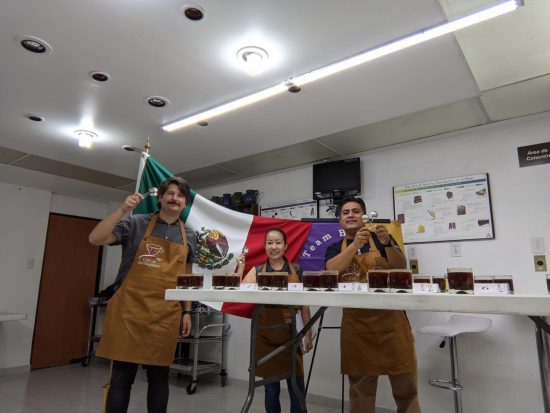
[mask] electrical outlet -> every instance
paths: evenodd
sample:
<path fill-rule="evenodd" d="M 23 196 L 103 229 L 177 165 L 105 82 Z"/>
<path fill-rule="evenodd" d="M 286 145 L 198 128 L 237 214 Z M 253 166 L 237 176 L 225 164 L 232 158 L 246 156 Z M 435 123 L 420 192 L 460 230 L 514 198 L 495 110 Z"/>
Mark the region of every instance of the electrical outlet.
<path fill-rule="evenodd" d="M 544 254 L 545 252 L 545 247 L 544 238 L 542 237 L 531 237 L 530 240 L 532 253 L 535 254 Z"/>
<path fill-rule="evenodd" d="M 413 246 L 409 246 L 408 248 L 407 246 L 408 257 L 409 259 L 413 259 L 417 258 L 417 252 L 415 247 Z"/>
<path fill-rule="evenodd" d="M 544 255 L 535 255 L 534 257 L 535 271 L 538 272 L 543 272 L 547 271 L 547 267 L 546 256 Z"/>
<path fill-rule="evenodd" d="M 409 262 L 409 267 L 412 273 L 415 274 L 419 274 L 419 267 L 418 260 L 416 259 L 411 259 Z"/>
<path fill-rule="evenodd" d="M 450 256 L 453 257 L 461 257 L 461 244 L 457 242 L 454 242 L 450 244 Z"/>

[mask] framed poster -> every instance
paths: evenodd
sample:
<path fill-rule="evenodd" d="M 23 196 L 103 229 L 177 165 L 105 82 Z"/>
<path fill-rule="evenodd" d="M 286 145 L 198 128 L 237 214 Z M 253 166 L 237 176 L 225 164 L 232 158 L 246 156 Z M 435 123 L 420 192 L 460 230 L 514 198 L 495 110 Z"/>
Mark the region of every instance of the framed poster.
<path fill-rule="evenodd" d="M 395 220 L 401 221 L 404 244 L 457 241 L 485 239 L 495 239 L 491 206 L 488 174 L 472 175 L 393 187 L 394 209 Z"/>
<path fill-rule="evenodd" d="M 262 205 L 260 215 L 264 217 L 274 218 L 291 219 L 299 220 L 303 218 L 317 218 L 317 201 L 313 200 L 302 200 L 298 201 L 289 201 L 270 204 L 266 205 Z"/>

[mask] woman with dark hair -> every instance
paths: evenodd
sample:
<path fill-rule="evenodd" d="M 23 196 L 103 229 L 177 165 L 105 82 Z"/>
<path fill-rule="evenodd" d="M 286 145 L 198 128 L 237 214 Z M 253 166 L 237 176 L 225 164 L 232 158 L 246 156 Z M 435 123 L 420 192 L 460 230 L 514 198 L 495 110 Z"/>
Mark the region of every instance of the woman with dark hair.
<path fill-rule="evenodd" d="M 289 274 L 289 282 L 300 282 L 302 275 L 302 269 L 296 264 L 290 263 L 284 254 L 288 246 L 285 232 L 277 227 L 267 231 L 265 237 L 265 250 L 267 258 L 264 264 L 252 268 L 242 282 L 256 283 L 256 276 L 261 272 L 285 272 Z M 257 360 L 262 358 L 290 339 L 291 333 L 288 328 L 279 328 L 277 329 L 260 329 L 257 334 L 256 356 Z M 257 368 L 256 373 L 259 377 L 268 378 L 287 373 L 290 369 L 291 359 L 291 349 L 290 347 Z M 287 323 L 290 327 L 291 314 L 286 306 L 265 305 L 258 318 L 258 325 L 270 325 Z M 280 391 L 280 382 L 265 384 L 265 408 L 267 413 L 281 413 L 281 407 L 279 399 Z M 305 392 L 302 354 L 310 351 L 312 347 L 312 334 L 309 330 L 304 338 L 303 349 L 297 354 L 296 373 L 296 380 L 301 392 Z M 290 413 L 302 413 L 299 401 L 292 387 L 290 379 L 287 379 L 287 385 L 290 397 Z M 309 307 L 301 306 L 300 313 L 304 324 L 311 319 Z M 242 274 L 245 266 L 245 255 L 240 255 L 237 271 Z"/>

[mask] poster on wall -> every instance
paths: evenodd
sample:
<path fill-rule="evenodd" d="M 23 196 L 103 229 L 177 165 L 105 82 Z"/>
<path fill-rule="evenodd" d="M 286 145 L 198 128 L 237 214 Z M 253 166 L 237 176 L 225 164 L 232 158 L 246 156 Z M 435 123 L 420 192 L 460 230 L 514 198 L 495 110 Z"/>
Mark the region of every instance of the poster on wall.
<path fill-rule="evenodd" d="M 293 219 L 300 220 L 303 218 L 317 218 L 317 201 L 313 200 L 301 200 L 297 201 L 288 201 L 262 205 L 260 215 L 264 217 L 286 219 Z"/>
<path fill-rule="evenodd" d="M 393 187 L 394 207 L 395 219 L 401 222 L 402 226 L 403 240 L 405 244 L 455 241 L 486 239 L 494 239 L 494 234 L 490 196 L 488 174 L 473 175 L 398 186 Z"/>

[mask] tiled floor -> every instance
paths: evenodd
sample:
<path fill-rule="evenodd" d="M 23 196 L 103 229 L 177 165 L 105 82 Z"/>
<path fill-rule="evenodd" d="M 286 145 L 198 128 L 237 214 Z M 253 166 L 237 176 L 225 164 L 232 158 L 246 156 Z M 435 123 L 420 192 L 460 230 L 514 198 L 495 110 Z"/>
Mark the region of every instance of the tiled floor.
<path fill-rule="evenodd" d="M 0 412 L 5 413 L 102 413 L 103 385 L 107 380 L 108 366 L 93 364 L 86 368 L 76 365 L 37 370 L 28 373 L 11 375 L 0 377 Z M 168 409 L 168 413 L 240 413 L 247 391 L 245 382 L 228 379 L 226 387 L 221 387 L 219 378 L 214 375 L 201 377 L 194 395 L 188 395 L 185 388 L 189 381 L 189 377 L 178 378 L 176 374 L 171 373 L 170 384 L 170 399 Z M 133 387 L 129 413 L 146 413 L 146 380 L 142 370 L 140 371 Z M 263 389 L 257 389 L 250 413 L 263 413 Z M 312 413 L 337 413 L 341 410 L 309 403 L 308 411 Z M 288 411 L 288 397 L 282 388 L 281 402 L 283 406 L 283 412 Z"/>

